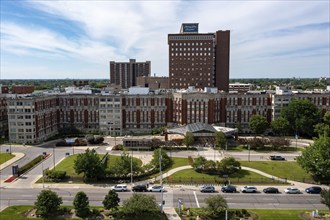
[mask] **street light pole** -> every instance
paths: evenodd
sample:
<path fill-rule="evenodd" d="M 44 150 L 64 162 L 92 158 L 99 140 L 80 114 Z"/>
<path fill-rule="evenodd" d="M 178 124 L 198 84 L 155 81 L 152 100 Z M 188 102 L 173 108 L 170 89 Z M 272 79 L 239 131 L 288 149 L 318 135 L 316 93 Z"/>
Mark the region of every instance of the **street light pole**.
<path fill-rule="evenodd" d="M 250 163 L 250 145 L 248 145 L 248 160 Z"/>
<path fill-rule="evenodd" d="M 55 143 L 53 146 L 53 168 L 55 171 Z"/>
<path fill-rule="evenodd" d="M 160 208 L 160 212 L 163 213 L 163 187 L 162 172 L 162 167 L 161 163 L 162 159 L 162 148 L 160 147 L 159 155 L 160 171 L 160 175 L 161 191 L 161 199 L 160 203 L 161 201 L 160 205 L 161 203 Z"/>
<path fill-rule="evenodd" d="M 44 171 L 43 162 L 45 158 L 44 159 L 44 155 L 43 154 L 43 158 L 41 162 L 42 168 L 42 179 L 43 189 L 44 187 Z"/>
<path fill-rule="evenodd" d="M 131 186 L 133 186 L 133 146 L 131 149 Z"/>

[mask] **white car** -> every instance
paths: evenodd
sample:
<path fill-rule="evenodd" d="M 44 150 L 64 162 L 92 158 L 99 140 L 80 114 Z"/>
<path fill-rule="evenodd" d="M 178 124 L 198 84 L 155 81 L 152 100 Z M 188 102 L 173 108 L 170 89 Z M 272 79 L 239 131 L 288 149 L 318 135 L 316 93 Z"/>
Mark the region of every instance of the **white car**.
<path fill-rule="evenodd" d="M 161 185 L 156 185 L 154 186 L 148 187 L 147 191 L 152 192 L 159 192 L 164 191 L 164 187 L 160 186 Z"/>
<path fill-rule="evenodd" d="M 288 194 L 297 194 L 301 193 L 299 189 L 294 187 L 290 187 L 284 190 L 284 192 Z"/>
<path fill-rule="evenodd" d="M 119 185 L 115 185 L 110 188 L 115 191 L 119 191 L 124 192 L 122 191 L 127 191 L 127 185 L 125 184 L 117 184 Z"/>
<path fill-rule="evenodd" d="M 253 193 L 257 192 L 257 188 L 254 186 L 245 186 L 241 188 L 240 191 L 244 193 Z"/>

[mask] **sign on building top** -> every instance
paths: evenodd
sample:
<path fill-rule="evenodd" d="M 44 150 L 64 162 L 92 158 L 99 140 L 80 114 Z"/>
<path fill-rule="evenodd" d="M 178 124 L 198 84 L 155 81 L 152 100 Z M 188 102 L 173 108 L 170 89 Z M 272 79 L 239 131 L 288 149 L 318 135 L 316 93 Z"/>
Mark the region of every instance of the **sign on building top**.
<path fill-rule="evenodd" d="M 181 27 L 180 33 L 198 33 L 198 23 L 183 23 Z"/>

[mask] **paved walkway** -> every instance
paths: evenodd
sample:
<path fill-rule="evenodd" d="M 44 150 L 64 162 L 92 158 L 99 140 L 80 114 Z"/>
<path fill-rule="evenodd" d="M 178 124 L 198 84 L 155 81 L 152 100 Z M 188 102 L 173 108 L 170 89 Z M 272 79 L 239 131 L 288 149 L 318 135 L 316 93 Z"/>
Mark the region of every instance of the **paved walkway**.
<path fill-rule="evenodd" d="M 166 215 L 168 220 L 181 220 L 180 216 L 179 216 L 175 210 L 175 208 L 169 207 L 164 207 L 163 210 Z"/>
<path fill-rule="evenodd" d="M 11 153 L 15 155 L 15 157 L 13 157 L 13 158 L 9 160 L 4 163 L 0 164 L 0 170 L 1 170 L 14 163 L 24 157 L 26 155 L 23 153 L 15 152 Z"/>

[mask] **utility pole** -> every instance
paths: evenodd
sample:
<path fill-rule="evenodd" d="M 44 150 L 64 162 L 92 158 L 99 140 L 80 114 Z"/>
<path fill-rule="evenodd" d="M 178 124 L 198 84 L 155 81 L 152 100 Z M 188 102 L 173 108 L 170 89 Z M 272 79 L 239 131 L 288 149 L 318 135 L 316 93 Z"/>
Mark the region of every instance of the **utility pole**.
<path fill-rule="evenodd" d="M 250 145 L 248 145 L 248 160 L 250 163 Z"/>
<path fill-rule="evenodd" d="M 159 157 L 160 171 L 160 175 L 161 191 L 161 201 L 160 208 L 160 212 L 163 213 L 163 187 L 162 172 L 162 168 L 161 164 L 162 158 L 162 149 L 160 146 Z"/>
<path fill-rule="evenodd" d="M 131 186 L 133 186 L 133 147 L 131 147 Z"/>
<path fill-rule="evenodd" d="M 55 171 L 55 143 L 53 146 L 53 168 Z"/>

